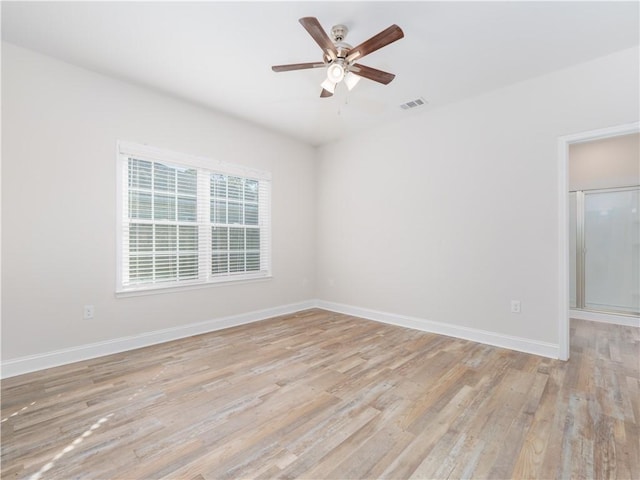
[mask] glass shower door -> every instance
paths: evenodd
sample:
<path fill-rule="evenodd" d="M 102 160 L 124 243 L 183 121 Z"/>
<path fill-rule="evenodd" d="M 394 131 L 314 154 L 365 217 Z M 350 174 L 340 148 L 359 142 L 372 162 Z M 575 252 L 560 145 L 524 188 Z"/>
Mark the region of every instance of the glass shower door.
<path fill-rule="evenodd" d="M 591 310 L 606 311 L 632 314 L 640 312 L 640 188 L 603 191 L 584 192 L 584 308 Z"/>

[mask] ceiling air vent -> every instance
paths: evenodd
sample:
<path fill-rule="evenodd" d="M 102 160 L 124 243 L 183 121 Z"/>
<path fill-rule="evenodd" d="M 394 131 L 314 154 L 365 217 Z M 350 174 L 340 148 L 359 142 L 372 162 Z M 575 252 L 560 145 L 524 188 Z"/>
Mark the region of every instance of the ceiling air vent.
<path fill-rule="evenodd" d="M 400 105 L 400 107 L 404 110 L 412 109 L 426 104 L 428 102 L 423 98 L 421 97 L 416 99 Z"/>

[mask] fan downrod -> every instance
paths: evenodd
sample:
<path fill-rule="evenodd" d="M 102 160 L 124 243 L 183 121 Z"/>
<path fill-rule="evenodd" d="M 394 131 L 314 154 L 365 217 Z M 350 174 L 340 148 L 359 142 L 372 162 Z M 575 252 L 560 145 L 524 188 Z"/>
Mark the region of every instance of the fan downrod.
<path fill-rule="evenodd" d="M 332 27 L 331 32 L 331 36 L 335 44 L 344 41 L 348 32 L 348 28 L 344 25 L 340 24 Z"/>

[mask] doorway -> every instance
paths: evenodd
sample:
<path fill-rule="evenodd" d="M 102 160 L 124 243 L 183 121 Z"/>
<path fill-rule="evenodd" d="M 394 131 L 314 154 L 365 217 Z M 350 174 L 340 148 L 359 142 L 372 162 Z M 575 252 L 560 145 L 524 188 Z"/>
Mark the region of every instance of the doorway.
<path fill-rule="evenodd" d="M 558 323 L 559 327 L 558 346 L 558 358 L 562 360 L 568 360 L 570 343 L 570 324 L 569 319 L 571 306 L 570 301 L 572 291 L 571 286 L 571 275 L 572 271 L 571 256 L 571 241 L 572 233 L 570 227 L 570 210 L 569 155 L 570 146 L 626 135 L 637 134 L 640 130 L 640 121 L 635 123 L 623 125 L 565 136 L 558 139 L 559 174 L 558 179 L 558 242 L 559 254 L 558 285 Z M 578 286 L 576 281 L 576 295 Z"/>

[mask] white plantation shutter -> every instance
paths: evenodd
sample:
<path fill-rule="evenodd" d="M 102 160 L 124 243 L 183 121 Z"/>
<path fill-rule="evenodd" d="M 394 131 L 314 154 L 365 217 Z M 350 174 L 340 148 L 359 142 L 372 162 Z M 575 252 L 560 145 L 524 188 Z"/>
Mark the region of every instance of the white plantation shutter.
<path fill-rule="evenodd" d="M 268 173 L 224 163 L 161 150 L 142 145 L 120 143 L 118 164 L 120 217 L 119 232 L 118 278 L 117 291 L 124 292 L 252 279 L 270 276 L 270 177 Z"/>

